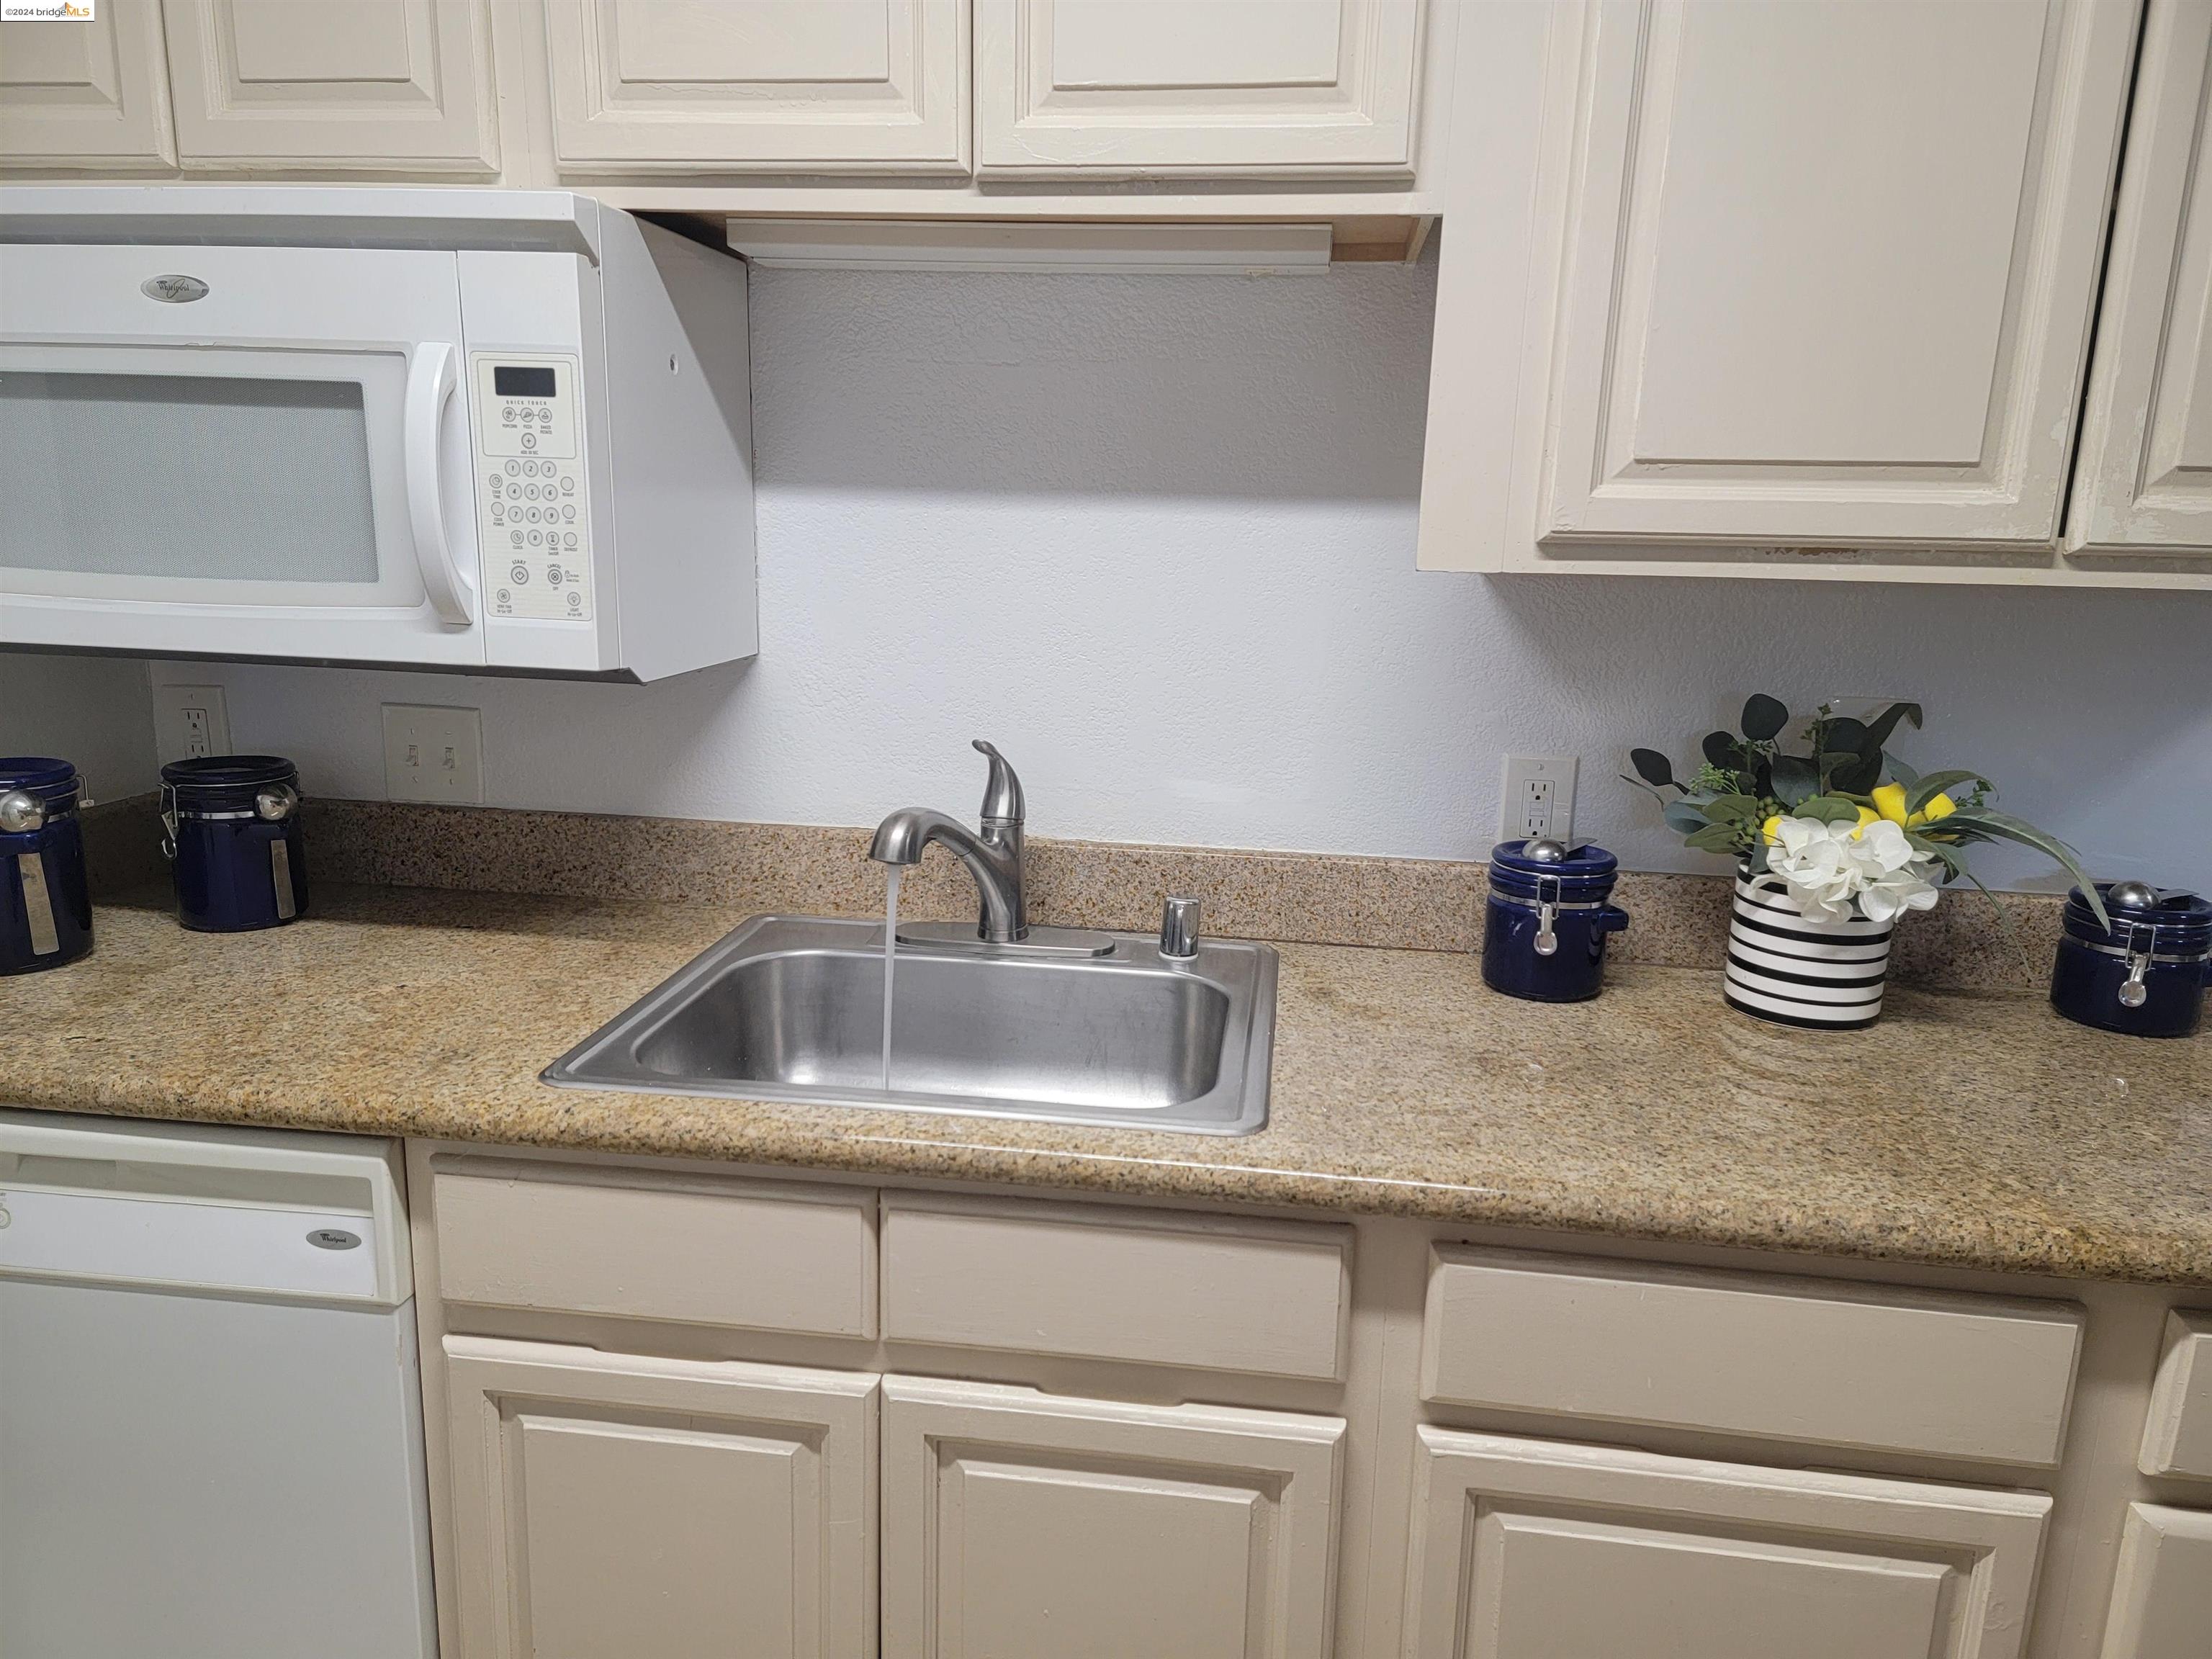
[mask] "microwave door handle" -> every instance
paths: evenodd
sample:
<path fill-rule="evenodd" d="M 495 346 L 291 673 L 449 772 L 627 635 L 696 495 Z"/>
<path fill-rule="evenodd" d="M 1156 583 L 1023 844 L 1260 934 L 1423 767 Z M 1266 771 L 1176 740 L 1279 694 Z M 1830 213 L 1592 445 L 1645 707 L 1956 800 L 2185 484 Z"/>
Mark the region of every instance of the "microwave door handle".
<path fill-rule="evenodd" d="M 444 623 L 464 628 L 475 621 L 475 593 L 455 557 L 442 499 L 440 439 L 444 408 L 456 389 L 455 348 L 448 343 L 425 343 L 416 346 L 410 365 L 404 396 L 404 470 L 409 511 L 420 571 L 427 598 Z"/>

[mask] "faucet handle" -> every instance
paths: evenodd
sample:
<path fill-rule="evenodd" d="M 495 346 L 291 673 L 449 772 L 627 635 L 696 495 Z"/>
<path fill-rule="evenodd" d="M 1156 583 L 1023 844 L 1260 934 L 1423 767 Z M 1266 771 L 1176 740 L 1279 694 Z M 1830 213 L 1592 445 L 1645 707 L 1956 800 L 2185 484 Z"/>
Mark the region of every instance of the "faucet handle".
<path fill-rule="evenodd" d="M 1021 826 L 1025 817 L 1025 803 L 1021 784 L 1013 769 L 990 742 L 975 738 L 973 747 L 988 758 L 990 768 L 981 811 L 982 823 Z"/>
<path fill-rule="evenodd" d="M 1200 931 L 1200 902 L 1194 897 L 1170 896 L 1164 899 L 1158 945 L 1159 953 L 1165 959 L 1186 962 L 1196 957 Z"/>

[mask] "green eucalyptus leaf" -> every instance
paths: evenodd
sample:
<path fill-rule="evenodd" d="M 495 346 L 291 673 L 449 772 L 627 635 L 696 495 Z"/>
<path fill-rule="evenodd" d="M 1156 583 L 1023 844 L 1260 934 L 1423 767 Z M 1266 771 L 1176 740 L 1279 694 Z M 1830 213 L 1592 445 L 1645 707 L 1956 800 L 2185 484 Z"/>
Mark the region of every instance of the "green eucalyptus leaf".
<path fill-rule="evenodd" d="M 1747 794 L 1728 794 L 1717 797 L 1703 805 L 1707 817 L 1715 823 L 1737 823 L 1748 821 L 1757 814 L 1758 799 Z"/>
<path fill-rule="evenodd" d="M 1668 803 L 1663 813 L 1665 823 L 1678 834 L 1686 836 L 1705 828 L 1711 821 L 1692 804 L 1682 801 Z"/>
<path fill-rule="evenodd" d="M 1906 720 L 1917 730 L 1923 726 L 1923 713 L 1920 704 L 1899 702 L 1889 706 L 1868 726 L 1866 739 L 1860 750 L 1863 756 L 1876 756 L 1884 748 L 1901 720 Z"/>
<path fill-rule="evenodd" d="M 1863 794 L 1869 793 L 1880 781 L 1882 757 L 1878 750 L 1872 757 L 1859 756 L 1849 758 L 1832 770 L 1828 780 L 1828 789 L 1833 793 Z"/>
<path fill-rule="evenodd" d="M 1793 807 L 1820 791 L 1820 778 L 1814 762 L 1808 758 L 1784 756 L 1776 757 L 1772 766 L 1773 795 L 1785 805 Z"/>
<path fill-rule="evenodd" d="M 1742 747 L 1741 741 L 1732 734 L 1723 731 L 1716 731 L 1707 734 L 1702 741 L 1701 750 L 1706 761 L 1716 768 L 1733 769 L 1738 763 Z"/>
<path fill-rule="evenodd" d="M 1920 775 L 1913 768 L 1893 757 L 1884 756 L 1887 760 L 1892 781 L 1904 785 L 1909 791 L 1918 782 Z M 1870 791 L 1873 785 L 1868 787 Z"/>
<path fill-rule="evenodd" d="M 1862 721 L 1848 717 L 1840 717 L 1827 722 L 1824 735 L 1823 750 L 1828 754 L 1858 753 L 1868 736 L 1868 727 Z"/>
<path fill-rule="evenodd" d="M 1915 780 L 1907 786 L 1906 806 L 1908 813 L 1922 811 L 1934 797 L 1960 783 L 1977 782 L 1987 790 L 1995 787 L 1974 770 L 1956 769 L 1928 775 Z"/>
<path fill-rule="evenodd" d="M 1815 819 L 1826 823 L 1857 823 L 1860 810 L 1855 802 L 1833 795 L 1812 797 L 1795 808 L 1795 816 Z"/>
<path fill-rule="evenodd" d="M 1746 702 L 1741 718 L 1741 731 L 1746 738 L 1756 743 L 1770 742 L 1777 738 L 1789 721 L 1790 711 L 1779 700 L 1765 694 L 1754 694 Z"/>
<path fill-rule="evenodd" d="M 1652 785 L 1663 787 L 1675 782 L 1670 760 L 1663 753 L 1647 748 L 1635 748 L 1631 750 L 1629 757 L 1635 770 L 1644 781 Z"/>
<path fill-rule="evenodd" d="M 1685 844 L 1695 849 L 1718 854 L 1732 853 L 1737 848 L 1742 835 L 1741 826 L 1735 823 L 1717 822 L 1686 837 Z"/>

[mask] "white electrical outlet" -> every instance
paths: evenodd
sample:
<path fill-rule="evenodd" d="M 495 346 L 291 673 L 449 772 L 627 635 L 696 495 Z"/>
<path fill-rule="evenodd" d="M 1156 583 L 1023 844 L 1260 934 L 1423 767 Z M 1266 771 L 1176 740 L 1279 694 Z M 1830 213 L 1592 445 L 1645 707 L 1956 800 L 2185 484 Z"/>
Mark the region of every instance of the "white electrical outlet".
<path fill-rule="evenodd" d="M 152 689 L 155 708 L 157 756 L 161 763 L 233 753 L 223 688 L 217 686 L 155 684 Z"/>
<path fill-rule="evenodd" d="M 382 708 L 387 798 L 392 800 L 477 805 L 483 801 L 483 752 L 480 712 L 477 708 L 383 704 Z"/>
<path fill-rule="evenodd" d="M 1508 756 L 1505 760 L 1500 839 L 1518 840 L 1549 837 L 1571 844 L 1574 802 L 1578 760 L 1575 756 Z"/>

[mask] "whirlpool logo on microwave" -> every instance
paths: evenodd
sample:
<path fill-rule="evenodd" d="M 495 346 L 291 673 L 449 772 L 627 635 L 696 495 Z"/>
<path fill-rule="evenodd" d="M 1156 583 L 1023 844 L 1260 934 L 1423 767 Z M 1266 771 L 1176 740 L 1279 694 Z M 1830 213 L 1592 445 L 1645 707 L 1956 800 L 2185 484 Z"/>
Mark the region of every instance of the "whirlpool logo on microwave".
<path fill-rule="evenodd" d="M 88 21 L 94 18 L 96 0 L 0 0 L 0 21 Z"/>
<path fill-rule="evenodd" d="M 149 298 L 171 304 L 188 303 L 205 297 L 210 291 L 208 284 L 197 277 L 183 274 L 165 274 L 149 278 L 140 284 L 141 291 Z"/>

